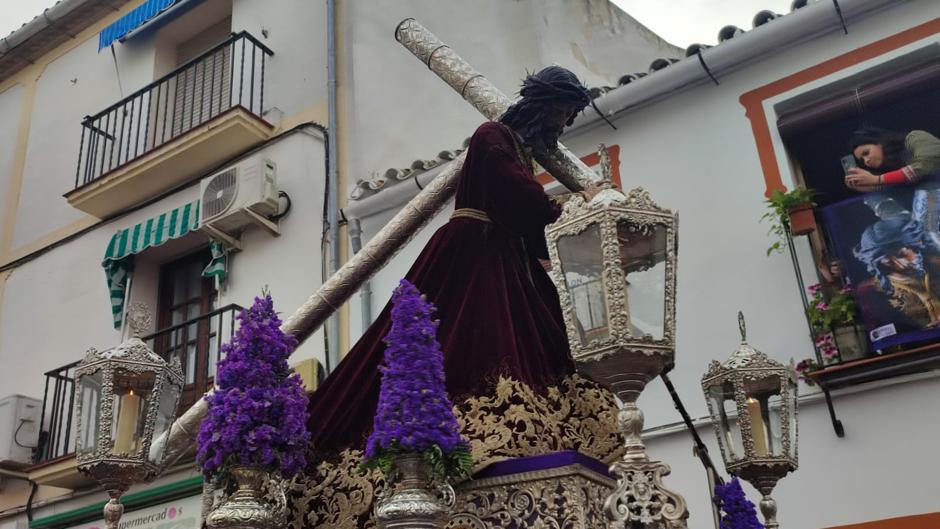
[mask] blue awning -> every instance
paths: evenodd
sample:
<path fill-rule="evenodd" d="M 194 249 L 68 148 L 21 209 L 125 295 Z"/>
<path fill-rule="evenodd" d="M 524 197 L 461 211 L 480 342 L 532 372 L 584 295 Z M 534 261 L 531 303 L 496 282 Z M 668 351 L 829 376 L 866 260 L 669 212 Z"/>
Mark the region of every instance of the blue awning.
<path fill-rule="evenodd" d="M 140 27 L 175 5 L 187 2 L 189 0 L 146 0 L 143 4 L 136 8 L 126 15 L 102 30 L 99 36 L 99 51 L 104 48 L 109 46 L 115 41 L 124 37 L 136 29 Z"/>

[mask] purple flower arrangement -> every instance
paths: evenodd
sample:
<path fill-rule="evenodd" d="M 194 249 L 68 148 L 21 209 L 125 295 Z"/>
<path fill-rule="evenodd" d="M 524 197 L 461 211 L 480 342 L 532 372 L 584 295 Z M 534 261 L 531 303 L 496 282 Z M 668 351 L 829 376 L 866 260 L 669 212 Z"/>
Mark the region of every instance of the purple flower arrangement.
<path fill-rule="evenodd" d="M 733 477 L 727 484 L 718 484 L 715 488 L 715 498 L 723 512 L 720 524 L 720 529 L 764 529 L 763 525 L 759 522 L 754 504 L 747 498 L 737 477 Z"/>
<path fill-rule="evenodd" d="M 410 453 L 423 454 L 435 479 L 444 480 L 469 476 L 472 464 L 468 443 L 461 437 L 458 424 L 453 412 L 453 406 L 446 393 L 442 351 L 436 337 L 438 322 L 432 319 L 436 307 L 424 298 L 413 284 L 403 279 L 392 296 L 391 329 L 384 339 L 386 345 L 379 398 L 373 430 L 366 443 L 363 469 L 378 468 L 389 477 L 393 473 L 395 456 Z"/>
<path fill-rule="evenodd" d="M 220 361 L 216 379 L 217 390 L 207 398 L 209 409 L 197 435 L 197 459 L 207 477 L 222 475 L 231 465 L 258 465 L 270 471 L 277 470 L 287 479 L 306 466 L 305 453 L 309 439 L 307 428 L 307 397 L 299 375 L 292 373 L 287 361 L 297 344 L 295 339 L 280 330 L 281 322 L 274 310 L 271 296 L 266 294 L 237 316 L 241 324 L 232 341 L 223 345 L 221 349 L 224 359 Z"/>

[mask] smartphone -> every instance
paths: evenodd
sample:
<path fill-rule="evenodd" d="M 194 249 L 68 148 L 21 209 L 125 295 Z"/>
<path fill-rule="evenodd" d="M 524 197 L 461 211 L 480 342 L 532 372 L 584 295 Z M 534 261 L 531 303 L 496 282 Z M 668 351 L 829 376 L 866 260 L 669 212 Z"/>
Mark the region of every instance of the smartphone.
<path fill-rule="evenodd" d="M 844 156 L 840 159 L 843 170 L 845 175 L 849 175 L 849 169 L 857 167 L 857 163 L 854 155 L 851 154 Z"/>

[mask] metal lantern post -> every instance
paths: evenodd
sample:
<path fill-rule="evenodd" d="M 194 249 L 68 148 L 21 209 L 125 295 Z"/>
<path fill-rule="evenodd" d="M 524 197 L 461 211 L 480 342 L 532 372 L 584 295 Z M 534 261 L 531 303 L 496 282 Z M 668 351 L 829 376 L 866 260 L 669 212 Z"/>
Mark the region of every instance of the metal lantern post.
<path fill-rule="evenodd" d="M 675 279 L 677 255 L 677 216 L 655 204 L 647 192 L 639 188 L 624 194 L 610 187 L 606 178 L 606 188 L 588 201 L 577 195 L 568 200 L 559 219 L 547 229 L 546 234 L 552 266 L 552 278 L 558 290 L 572 353 L 579 372 L 614 392 L 623 403 L 618 418 L 625 437 L 626 454 L 612 466 L 610 471 L 618 477 L 618 486 L 605 503 L 605 508 L 615 527 L 632 527 L 636 524 L 658 527 L 685 527 L 688 513 L 684 499 L 678 494 L 665 488 L 661 479 L 671 471 L 665 463 L 649 460 L 640 436 L 643 426 L 643 414 L 635 402 L 648 382 L 673 366 L 675 346 Z M 602 169 L 609 179 L 609 162 L 606 158 L 606 148 L 601 146 Z"/>
<path fill-rule="evenodd" d="M 739 312 L 739 325 L 743 342 L 723 364 L 713 360 L 701 381 L 727 472 L 750 482 L 763 496 L 760 506 L 768 529 L 779 528 L 776 518 L 776 503 L 770 495 L 778 480 L 798 467 L 797 386 L 793 366 L 786 366 L 769 358 L 746 343 L 744 316 Z"/>
<path fill-rule="evenodd" d="M 168 363 L 150 349 L 140 338 L 141 332 L 150 326 L 151 318 L 145 306 L 136 303 L 127 318 L 134 335 L 116 348 L 101 352 L 91 348 L 76 369 L 75 413 L 77 438 L 76 455 L 78 469 L 98 482 L 108 492 L 110 499 L 103 510 L 108 529 L 116 529 L 123 511 L 119 498 L 135 482 L 151 479 L 159 473 L 163 462 L 164 444 L 151 442 L 155 437 L 164 434 L 173 422 L 181 391 L 183 378 L 178 358 Z"/>

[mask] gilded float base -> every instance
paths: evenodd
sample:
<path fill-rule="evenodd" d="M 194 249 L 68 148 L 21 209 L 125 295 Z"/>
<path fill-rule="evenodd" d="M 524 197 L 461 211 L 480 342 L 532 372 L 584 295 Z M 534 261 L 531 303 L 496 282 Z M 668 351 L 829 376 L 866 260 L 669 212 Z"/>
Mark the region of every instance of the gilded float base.
<path fill-rule="evenodd" d="M 611 492 L 616 484 L 613 480 L 579 464 L 565 466 L 488 478 L 475 479 L 457 488 L 457 501 L 450 521 L 445 529 L 519 529 L 537 527 L 555 527 L 569 529 L 607 529 L 608 522 L 604 512 L 604 500 Z"/>

